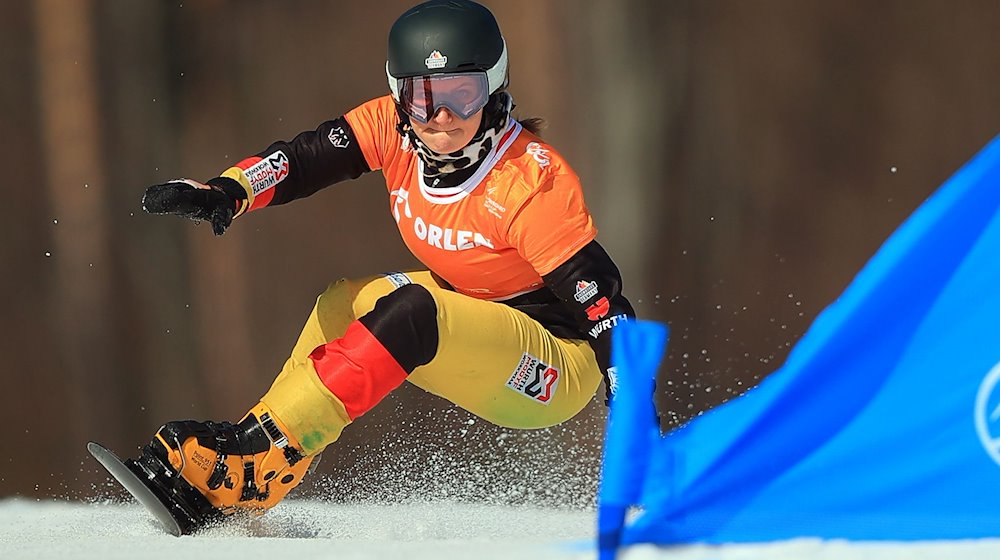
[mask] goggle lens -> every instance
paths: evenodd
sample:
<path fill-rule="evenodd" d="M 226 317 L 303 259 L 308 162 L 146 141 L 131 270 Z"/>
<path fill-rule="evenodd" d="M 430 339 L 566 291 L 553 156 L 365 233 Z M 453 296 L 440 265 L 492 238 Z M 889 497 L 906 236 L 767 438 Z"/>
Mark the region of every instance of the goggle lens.
<path fill-rule="evenodd" d="M 404 78 L 398 81 L 401 107 L 407 115 L 423 124 L 427 124 L 441 108 L 446 108 L 456 116 L 463 120 L 470 118 L 485 106 L 489 96 L 487 75 L 481 72 L 445 74 Z"/>

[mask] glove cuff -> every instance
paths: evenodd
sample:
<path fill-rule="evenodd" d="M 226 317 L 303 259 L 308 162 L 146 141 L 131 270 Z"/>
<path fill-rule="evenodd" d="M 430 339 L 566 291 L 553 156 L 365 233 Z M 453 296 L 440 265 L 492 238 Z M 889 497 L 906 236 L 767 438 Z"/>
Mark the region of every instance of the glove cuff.
<path fill-rule="evenodd" d="M 204 183 L 227 195 L 233 201 L 234 207 L 234 218 L 239 216 L 246 212 L 249 206 L 249 202 L 247 192 L 238 181 L 229 177 L 220 176 L 211 179 Z"/>

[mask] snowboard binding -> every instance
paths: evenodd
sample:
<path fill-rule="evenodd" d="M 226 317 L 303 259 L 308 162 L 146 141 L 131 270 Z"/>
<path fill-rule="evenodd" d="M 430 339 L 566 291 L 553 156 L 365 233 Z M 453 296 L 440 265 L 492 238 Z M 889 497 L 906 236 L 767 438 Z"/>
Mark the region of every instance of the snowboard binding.
<path fill-rule="evenodd" d="M 225 517 L 221 510 L 211 505 L 205 497 L 187 482 L 170 466 L 168 461 L 150 445 L 144 446 L 138 460 L 128 459 L 123 461 L 101 444 L 90 442 L 87 449 L 121 485 L 154 516 L 168 533 L 178 536 L 192 533 Z"/>
<path fill-rule="evenodd" d="M 169 533 L 179 536 L 192 533 L 233 513 L 244 511 L 260 514 L 281 501 L 317 463 L 313 457 L 304 457 L 299 447 L 266 406 L 261 403 L 247 414 L 240 423 L 181 421 L 169 422 L 160 428 L 150 443 L 144 446 L 138 459 L 121 460 L 105 447 L 91 441 L 87 448 L 110 474 L 161 522 Z"/>

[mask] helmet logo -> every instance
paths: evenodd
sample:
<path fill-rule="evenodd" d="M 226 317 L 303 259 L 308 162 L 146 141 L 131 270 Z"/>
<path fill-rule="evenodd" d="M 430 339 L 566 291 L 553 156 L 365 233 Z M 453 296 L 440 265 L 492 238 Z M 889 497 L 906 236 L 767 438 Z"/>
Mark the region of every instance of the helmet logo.
<path fill-rule="evenodd" d="M 430 53 L 429 57 L 425 60 L 426 67 L 429 69 L 439 69 L 445 67 L 447 63 L 448 58 L 440 53 L 441 52 L 437 50 L 435 50 Z"/>

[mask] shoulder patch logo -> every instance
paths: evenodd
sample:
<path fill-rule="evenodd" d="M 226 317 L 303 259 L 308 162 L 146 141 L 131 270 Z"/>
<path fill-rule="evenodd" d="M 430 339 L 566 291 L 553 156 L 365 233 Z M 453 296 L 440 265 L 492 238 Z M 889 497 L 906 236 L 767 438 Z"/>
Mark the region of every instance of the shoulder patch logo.
<path fill-rule="evenodd" d="M 577 302 L 583 304 L 598 294 L 598 287 L 597 283 L 593 281 L 579 280 L 576 284 L 576 291 L 574 295 L 574 298 Z"/>
<path fill-rule="evenodd" d="M 559 370 L 543 362 L 539 359 L 525 352 L 518 365 L 506 384 L 511 389 L 542 404 L 548 404 L 556 391 L 560 375 Z"/>
<path fill-rule="evenodd" d="M 531 155 L 538 164 L 540 168 L 546 168 L 550 163 L 549 150 L 542 147 L 542 145 L 537 142 L 530 142 L 526 148 L 526 152 Z"/>
<path fill-rule="evenodd" d="M 328 136 L 329 140 L 334 147 L 342 149 L 347 148 L 350 144 L 349 138 L 343 127 L 338 126 L 331 129 Z"/>

